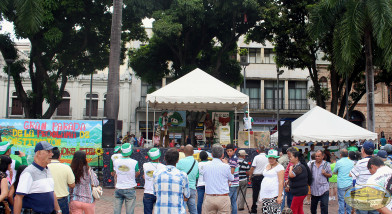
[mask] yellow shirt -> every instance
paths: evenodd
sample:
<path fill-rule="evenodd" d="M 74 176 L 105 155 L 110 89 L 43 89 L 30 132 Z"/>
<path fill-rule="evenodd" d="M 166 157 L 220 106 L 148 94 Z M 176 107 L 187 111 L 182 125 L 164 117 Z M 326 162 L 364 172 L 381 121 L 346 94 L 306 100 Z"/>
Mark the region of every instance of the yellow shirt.
<path fill-rule="evenodd" d="M 68 188 L 68 184 L 72 184 L 75 183 L 75 178 L 71 168 L 68 165 L 60 163 L 58 160 L 51 160 L 51 163 L 47 165 L 52 175 L 54 182 L 54 191 L 57 197 L 59 198 L 63 197 L 67 197 L 69 194 Z"/>
<path fill-rule="evenodd" d="M 179 152 L 179 160 L 180 160 L 186 157 L 184 153 L 185 152 Z"/>

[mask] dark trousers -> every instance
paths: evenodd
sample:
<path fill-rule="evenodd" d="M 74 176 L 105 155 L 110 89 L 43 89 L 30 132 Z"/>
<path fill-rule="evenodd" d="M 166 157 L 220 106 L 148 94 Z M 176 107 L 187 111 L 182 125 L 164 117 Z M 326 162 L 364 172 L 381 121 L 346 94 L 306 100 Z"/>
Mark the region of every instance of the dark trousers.
<path fill-rule="evenodd" d="M 58 200 L 58 202 L 59 206 L 62 211 L 63 214 L 69 214 L 69 205 L 68 196 L 66 197 L 56 199 Z"/>
<path fill-rule="evenodd" d="M 329 191 L 326 191 L 323 195 L 319 196 L 316 196 L 312 195 L 311 198 L 311 212 L 312 214 L 316 214 L 317 212 L 317 207 L 319 200 L 320 202 L 321 214 L 328 214 L 328 209 L 329 195 Z"/>
<path fill-rule="evenodd" d="M 153 213 L 153 209 L 154 205 L 156 202 L 156 196 L 152 194 L 144 193 L 143 200 L 144 210 L 144 214 L 151 214 Z"/>
<path fill-rule="evenodd" d="M 253 191 L 252 195 L 253 201 L 251 209 L 252 214 L 253 213 L 257 213 L 257 206 L 258 198 L 260 190 L 261 183 L 264 177 L 265 176 L 259 175 L 252 177 L 252 191 Z"/>

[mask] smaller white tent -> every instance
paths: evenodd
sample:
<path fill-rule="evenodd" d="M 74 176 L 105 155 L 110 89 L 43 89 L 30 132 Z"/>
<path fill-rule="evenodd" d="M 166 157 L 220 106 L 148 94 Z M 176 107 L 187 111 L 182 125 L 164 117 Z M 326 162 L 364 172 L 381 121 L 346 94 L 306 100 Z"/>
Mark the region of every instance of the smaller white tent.
<path fill-rule="evenodd" d="M 316 106 L 293 122 L 292 123 L 292 138 L 294 142 L 328 142 L 368 140 L 377 140 L 377 133 L 373 133 L 342 118 L 320 107 Z M 271 136 L 273 138 L 277 138 L 277 133 Z"/>
<path fill-rule="evenodd" d="M 249 101 L 249 97 L 212 76 L 198 68 L 164 87 L 148 95 L 146 101 L 151 108 L 158 109 L 185 110 L 194 111 L 217 110 L 228 110 L 241 109 L 248 105 Z"/>

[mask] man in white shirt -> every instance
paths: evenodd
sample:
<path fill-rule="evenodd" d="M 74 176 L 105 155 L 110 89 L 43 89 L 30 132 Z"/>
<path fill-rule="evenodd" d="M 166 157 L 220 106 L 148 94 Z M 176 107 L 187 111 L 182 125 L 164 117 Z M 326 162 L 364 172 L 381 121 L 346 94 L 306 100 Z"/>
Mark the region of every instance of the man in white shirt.
<path fill-rule="evenodd" d="M 144 190 L 143 202 L 144 208 L 144 213 L 147 214 L 152 214 L 153 209 L 154 205 L 156 202 L 156 197 L 154 194 L 153 186 L 154 182 L 153 181 L 153 174 L 161 169 L 165 168 L 165 165 L 164 165 L 159 162 L 159 158 L 161 157 L 161 153 L 159 149 L 157 148 L 153 148 L 148 151 L 148 155 L 152 161 L 143 164 L 143 168 L 144 172 L 143 178 L 145 179 Z"/>
<path fill-rule="evenodd" d="M 231 167 L 227 164 L 227 160 L 223 159 L 224 155 L 224 150 L 222 146 L 218 144 L 212 146 L 211 154 L 212 152 L 213 160 L 209 164 L 205 165 L 203 170 L 201 173 L 203 174 L 205 183 L 205 190 L 206 196 L 203 204 L 202 211 L 203 214 L 216 213 L 231 213 L 231 202 L 229 196 L 229 187 L 228 182 L 234 180 L 234 176 L 231 172 Z"/>
<path fill-rule="evenodd" d="M 254 122 L 253 118 L 249 116 L 248 111 L 245 112 L 245 117 L 243 118 L 244 130 L 245 131 L 252 130 L 252 127 Z"/>
<path fill-rule="evenodd" d="M 262 173 L 264 169 L 268 164 L 269 163 L 265 153 L 265 148 L 262 144 L 258 149 L 259 155 L 255 156 L 253 160 L 251 168 L 249 174 L 249 178 L 252 182 L 252 194 L 253 202 L 251 210 L 251 213 L 257 213 L 257 206 L 258 198 L 260 190 L 260 186 L 263 179 L 264 178 Z"/>
<path fill-rule="evenodd" d="M 354 179 L 356 179 L 356 184 L 354 185 L 358 186 L 367 184 L 368 179 L 371 177 L 371 173 L 368 169 L 368 162 L 372 156 L 374 151 L 374 146 L 373 142 L 367 141 L 365 141 L 361 149 L 361 153 L 362 159 L 358 161 L 354 167 L 350 172 L 350 176 Z M 356 213 L 359 214 L 376 214 L 379 212 L 375 211 L 359 210 L 357 208 Z"/>
<path fill-rule="evenodd" d="M 115 199 L 114 214 L 121 214 L 122 205 L 125 200 L 125 206 L 126 214 L 133 214 L 136 203 L 136 192 L 135 188 L 137 185 L 135 178 L 139 176 L 140 172 L 139 169 L 138 162 L 130 157 L 133 151 L 131 144 L 126 143 L 121 146 L 122 157 L 115 160 L 113 164 L 115 172 L 116 172 L 117 180 L 115 187 Z"/>
<path fill-rule="evenodd" d="M 373 157 L 369 159 L 367 167 L 370 172 L 372 175 L 368 180 L 367 184 L 369 185 L 373 185 L 382 187 L 386 189 L 387 191 L 391 192 L 392 188 L 391 189 L 392 177 L 392 169 L 387 166 L 385 166 L 384 162 L 381 158 L 377 157 Z M 392 200 L 387 204 L 383 204 L 387 206 L 376 210 L 379 212 L 382 213 L 387 213 L 391 212 L 392 208 Z"/>

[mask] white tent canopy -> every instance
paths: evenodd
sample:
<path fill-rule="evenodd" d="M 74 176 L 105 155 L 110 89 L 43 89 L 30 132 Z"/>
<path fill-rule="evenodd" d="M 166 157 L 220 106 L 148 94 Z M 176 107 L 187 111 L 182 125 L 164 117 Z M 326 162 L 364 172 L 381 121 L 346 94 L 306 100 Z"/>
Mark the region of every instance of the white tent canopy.
<path fill-rule="evenodd" d="M 146 101 L 151 108 L 158 109 L 185 110 L 195 111 L 216 110 L 231 110 L 244 108 L 249 102 L 249 97 L 212 76 L 198 68 L 164 87 L 148 95 Z"/>
<path fill-rule="evenodd" d="M 312 109 L 297 119 L 292 123 L 292 138 L 294 142 L 328 142 L 368 140 L 373 140 L 373 141 L 377 139 L 377 133 L 373 133 L 342 118 L 320 107 L 317 106 Z M 277 138 L 277 133 L 276 133 L 270 137 Z"/>

